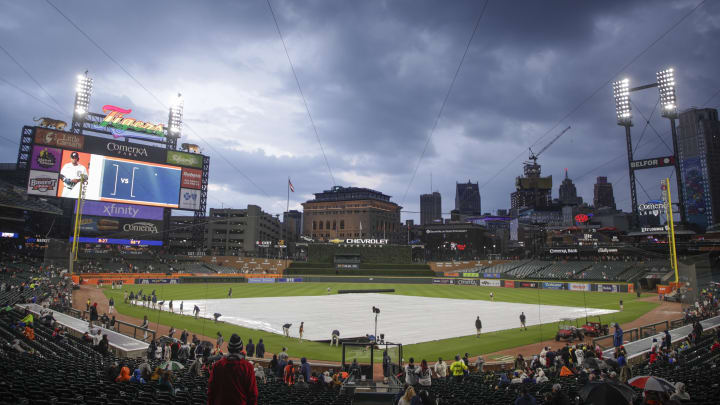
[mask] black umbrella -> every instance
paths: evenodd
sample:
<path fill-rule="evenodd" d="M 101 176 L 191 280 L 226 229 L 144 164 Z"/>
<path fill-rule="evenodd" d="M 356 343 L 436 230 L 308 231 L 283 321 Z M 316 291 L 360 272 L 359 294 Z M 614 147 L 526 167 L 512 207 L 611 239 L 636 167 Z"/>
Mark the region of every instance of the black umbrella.
<path fill-rule="evenodd" d="M 618 361 L 614 359 L 610 358 L 604 360 L 608 367 L 613 368 L 611 369 L 618 370 L 620 367 Z"/>
<path fill-rule="evenodd" d="M 607 364 L 602 360 L 600 360 L 596 358 L 590 358 L 583 361 L 583 366 L 593 370 L 603 370 L 608 368 Z"/>
<path fill-rule="evenodd" d="M 586 405 L 631 405 L 635 392 L 630 386 L 609 381 L 599 382 L 594 381 L 587 384 L 579 390 L 579 394 Z"/>

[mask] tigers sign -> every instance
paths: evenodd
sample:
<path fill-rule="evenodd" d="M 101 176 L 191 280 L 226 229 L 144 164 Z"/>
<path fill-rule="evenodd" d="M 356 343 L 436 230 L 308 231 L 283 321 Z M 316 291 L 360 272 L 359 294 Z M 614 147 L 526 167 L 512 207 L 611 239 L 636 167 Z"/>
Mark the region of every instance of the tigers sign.
<path fill-rule="evenodd" d="M 132 109 L 125 109 L 110 105 L 105 105 L 102 109 L 106 115 L 103 120 L 99 123 L 100 126 L 109 127 L 107 126 L 122 130 L 131 130 L 136 132 L 147 133 L 160 137 L 165 137 L 164 126 L 161 124 L 157 124 L 145 122 L 124 116 L 132 112 Z"/>

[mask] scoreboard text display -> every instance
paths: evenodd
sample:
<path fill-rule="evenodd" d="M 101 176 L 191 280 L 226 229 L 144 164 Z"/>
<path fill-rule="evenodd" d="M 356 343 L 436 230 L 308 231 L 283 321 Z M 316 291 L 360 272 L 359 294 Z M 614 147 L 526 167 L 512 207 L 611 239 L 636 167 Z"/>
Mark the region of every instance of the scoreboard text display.
<path fill-rule="evenodd" d="M 113 203 L 133 204 L 166 208 L 193 210 L 199 209 L 198 199 L 202 183 L 202 170 L 197 170 L 198 162 L 202 162 L 203 156 L 177 151 L 172 151 L 144 144 L 125 142 L 109 138 L 93 137 L 36 127 L 28 181 L 28 194 L 78 199 L 81 179 L 87 175 L 86 200 Z"/>

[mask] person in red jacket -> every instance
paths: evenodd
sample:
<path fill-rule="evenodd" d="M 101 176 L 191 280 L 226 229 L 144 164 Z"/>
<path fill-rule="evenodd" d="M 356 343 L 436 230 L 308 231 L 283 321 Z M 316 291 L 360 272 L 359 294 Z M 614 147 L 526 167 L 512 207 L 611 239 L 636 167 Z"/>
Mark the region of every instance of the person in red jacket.
<path fill-rule="evenodd" d="M 258 391 L 255 374 L 253 367 L 241 352 L 242 344 L 242 340 L 237 334 L 233 334 L 228 343 L 228 350 L 229 354 L 218 361 L 212 366 L 208 383 L 207 402 L 208 405 L 240 404 L 254 405 L 258 405 Z"/>

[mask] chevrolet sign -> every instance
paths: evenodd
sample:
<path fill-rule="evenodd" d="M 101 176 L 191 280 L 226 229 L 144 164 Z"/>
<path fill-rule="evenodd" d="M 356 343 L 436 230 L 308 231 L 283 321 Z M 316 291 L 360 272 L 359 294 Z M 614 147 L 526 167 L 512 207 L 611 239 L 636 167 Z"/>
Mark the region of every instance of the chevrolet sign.
<path fill-rule="evenodd" d="M 630 168 L 634 170 L 647 169 L 674 165 L 674 156 L 667 156 L 665 157 L 652 158 L 648 159 L 636 160 L 630 162 Z"/>

